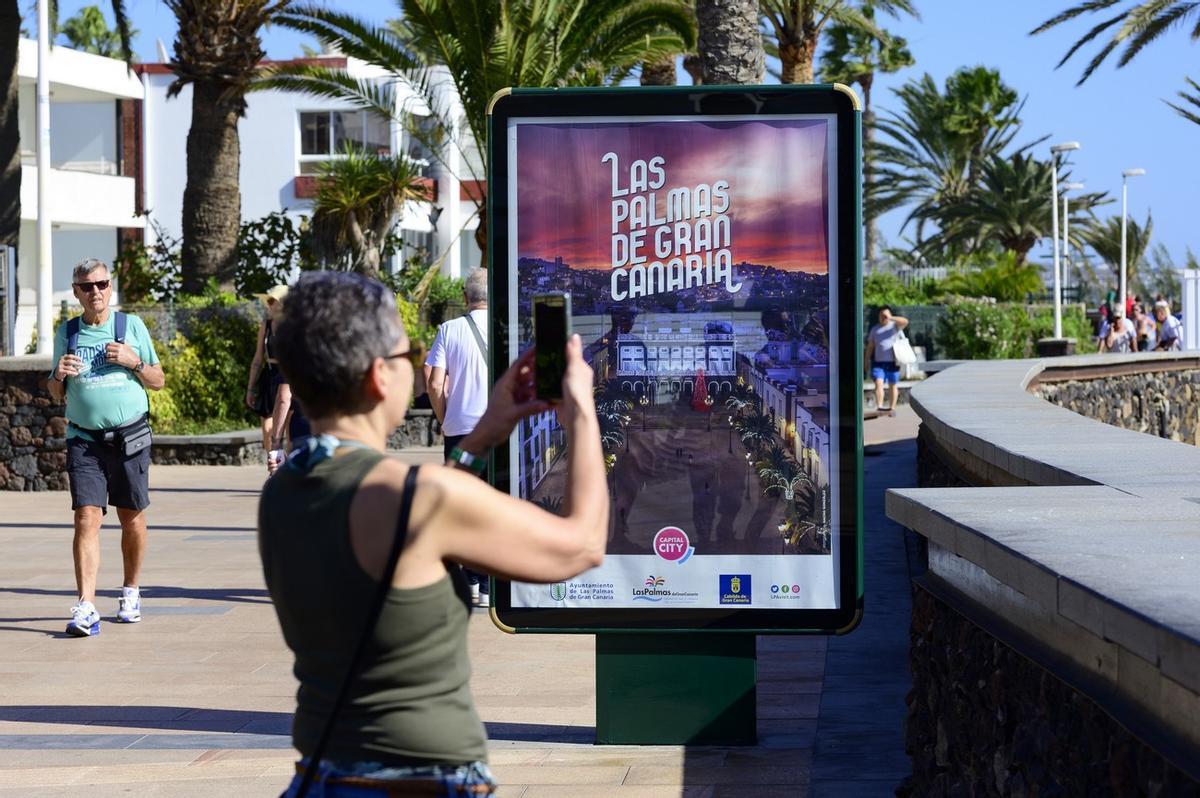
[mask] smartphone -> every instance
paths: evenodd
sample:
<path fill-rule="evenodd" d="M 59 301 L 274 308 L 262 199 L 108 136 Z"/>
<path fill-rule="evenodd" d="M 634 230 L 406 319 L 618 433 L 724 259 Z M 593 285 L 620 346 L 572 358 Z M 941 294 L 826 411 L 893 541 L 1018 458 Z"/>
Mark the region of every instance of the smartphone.
<path fill-rule="evenodd" d="M 566 369 L 566 344 L 571 332 L 571 300 L 569 292 L 541 293 L 533 295 L 533 313 L 535 357 L 535 389 L 537 398 L 548 401 L 556 401 L 562 399 L 562 383 Z"/>

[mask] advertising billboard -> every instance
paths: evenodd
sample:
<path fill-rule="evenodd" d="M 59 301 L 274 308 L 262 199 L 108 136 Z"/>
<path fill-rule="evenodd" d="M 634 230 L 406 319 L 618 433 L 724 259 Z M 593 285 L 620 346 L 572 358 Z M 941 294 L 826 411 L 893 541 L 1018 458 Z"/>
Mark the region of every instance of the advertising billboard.
<path fill-rule="evenodd" d="M 672 90 L 520 90 L 493 102 L 489 191 L 494 369 L 498 372 L 533 343 L 531 299 L 535 294 L 560 291 L 571 294 L 572 322 L 595 374 L 596 401 L 610 489 L 610 524 L 605 563 L 574 579 L 550 585 L 501 583 L 495 597 L 497 622 L 518 629 L 694 629 L 837 630 L 852 625 L 861 602 L 858 469 L 861 404 L 858 377 L 858 117 L 850 95 L 830 87 Z M 566 442 L 553 411 L 523 422 L 495 457 L 496 486 L 555 513 L 565 499 Z"/>

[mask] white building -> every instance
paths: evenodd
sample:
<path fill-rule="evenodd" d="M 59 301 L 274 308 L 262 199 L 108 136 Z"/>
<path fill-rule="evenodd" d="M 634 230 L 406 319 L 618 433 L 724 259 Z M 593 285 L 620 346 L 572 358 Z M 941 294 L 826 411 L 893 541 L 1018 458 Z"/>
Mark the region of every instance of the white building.
<path fill-rule="evenodd" d="M 70 288 L 72 267 L 87 256 L 111 262 L 118 251 L 118 231 L 122 228 L 141 228 L 144 222 L 136 214 L 136 177 L 130 157 L 129 122 L 144 95 L 142 84 L 123 62 L 56 46 L 51 49 L 49 58 L 51 171 L 48 182 L 51 224 L 52 303 L 55 313 L 63 300 L 76 305 Z M 19 125 L 22 163 L 21 222 L 17 275 L 21 287 L 14 336 L 16 353 L 20 355 L 32 338 L 36 324 L 38 243 L 36 228 L 38 206 L 36 102 L 37 41 L 21 39 L 18 56 Z"/>
<path fill-rule="evenodd" d="M 241 157 L 240 181 L 242 221 L 251 221 L 283 209 L 296 216 L 311 213 L 319 164 L 340 157 L 347 143 L 381 155 L 406 154 L 423 164 L 422 172 L 430 181 L 432 203 L 408 203 L 400 222 L 406 246 L 423 248 L 435 257 L 450 250 L 443 263 L 443 273 L 457 277 L 480 264 L 481 254 L 473 239 L 478 223 L 474 198 L 483 190 L 484 161 L 467 132 L 459 146 L 448 146 L 440 163 L 406 132 L 401 122 L 355 108 L 351 103 L 278 90 L 248 93 L 246 114 L 239 122 Z M 144 131 L 143 202 L 151 219 L 173 237 L 181 236 L 183 191 L 186 183 L 186 141 L 192 114 L 192 86 L 186 86 L 175 99 L 166 96 L 174 77 L 166 64 L 144 64 L 137 67 L 146 88 L 141 120 Z M 321 57 L 321 65 L 347 70 L 357 80 L 393 81 L 397 98 L 396 118 L 403 114 L 429 115 L 423 103 L 385 71 L 354 58 Z M 459 108 L 451 95 L 446 107 Z"/>

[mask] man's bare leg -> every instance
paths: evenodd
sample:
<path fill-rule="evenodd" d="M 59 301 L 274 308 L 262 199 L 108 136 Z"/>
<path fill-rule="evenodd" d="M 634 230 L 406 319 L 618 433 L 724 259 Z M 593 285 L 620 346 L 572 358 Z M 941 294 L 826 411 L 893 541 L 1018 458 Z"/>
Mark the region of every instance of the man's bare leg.
<path fill-rule="evenodd" d="M 102 508 L 94 506 L 85 506 L 74 509 L 74 526 L 73 555 L 76 581 L 79 598 L 94 603 L 97 577 L 100 560 L 100 531 L 103 515 Z"/>
<path fill-rule="evenodd" d="M 121 545 L 124 569 L 124 578 L 123 585 L 127 587 L 137 587 L 147 536 L 147 529 L 144 511 L 121 508 L 116 508 L 122 529 Z"/>
<path fill-rule="evenodd" d="M 874 379 L 876 404 L 876 411 L 883 410 L 884 382 L 882 378 Z"/>
<path fill-rule="evenodd" d="M 891 402 L 890 407 L 893 414 L 895 413 L 898 404 L 899 388 L 898 383 L 892 383 L 890 386 L 890 398 Z"/>

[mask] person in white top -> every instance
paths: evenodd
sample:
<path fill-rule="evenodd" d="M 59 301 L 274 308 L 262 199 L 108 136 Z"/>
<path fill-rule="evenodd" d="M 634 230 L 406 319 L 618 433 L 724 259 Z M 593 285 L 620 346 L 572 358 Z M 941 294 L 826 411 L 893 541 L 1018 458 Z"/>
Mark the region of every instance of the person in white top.
<path fill-rule="evenodd" d="M 1158 300 L 1154 306 L 1154 315 L 1158 323 L 1158 336 L 1155 348 L 1158 351 L 1179 351 L 1182 347 L 1182 322 L 1171 313 L 1170 305 L 1164 300 Z"/>
<path fill-rule="evenodd" d="M 424 374 L 432 408 L 442 427 L 445 457 L 449 462 L 453 450 L 474 428 L 487 409 L 490 387 L 488 383 L 488 348 L 487 271 L 475 268 L 464 280 L 464 293 L 468 312 L 464 316 L 447 321 L 440 325 L 435 340 L 425 361 Z M 481 606 L 489 606 L 486 576 L 465 568 L 474 601 Z"/>
<path fill-rule="evenodd" d="M 1099 352 L 1128 353 L 1137 351 L 1137 332 L 1132 322 L 1126 318 L 1120 309 L 1114 309 L 1113 320 L 1107 327 L 1107 331 L 1102 331 Z"/>

